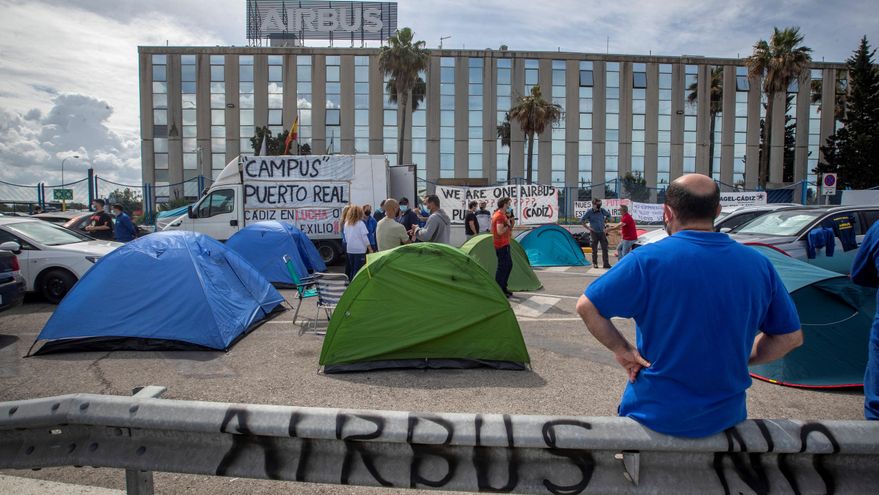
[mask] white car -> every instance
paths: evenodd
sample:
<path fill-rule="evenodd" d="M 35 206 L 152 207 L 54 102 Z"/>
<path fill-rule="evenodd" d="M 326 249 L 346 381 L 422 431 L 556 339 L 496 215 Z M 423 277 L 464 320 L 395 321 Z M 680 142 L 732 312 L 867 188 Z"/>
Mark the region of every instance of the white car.
<path fill-rule="evenodd" d="M 1 217 L 0 222 L 0 249 L 12 251 L 18 255 L 22 274 L 26 283 L 26 290 L 32 292 L 41 292 L 49 302 L 58 303 L 81 277 L 102 257 L 123 244 L 117 242 L 96 240 L 86 235 L 41 220 L 18 217 Z"/>

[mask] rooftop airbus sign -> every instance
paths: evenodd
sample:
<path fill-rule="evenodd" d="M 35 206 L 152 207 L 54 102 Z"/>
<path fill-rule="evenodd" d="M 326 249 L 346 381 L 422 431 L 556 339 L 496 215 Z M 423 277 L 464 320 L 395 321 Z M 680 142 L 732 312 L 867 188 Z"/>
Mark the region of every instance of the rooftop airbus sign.
<path fill-rule="evenodd" d="M 397 4 L 393 2 L 314 1 L 254 0 L 247 0 L 247 39 L 277 38 L 355 40 L 385 40 L 397 29 Z"/>

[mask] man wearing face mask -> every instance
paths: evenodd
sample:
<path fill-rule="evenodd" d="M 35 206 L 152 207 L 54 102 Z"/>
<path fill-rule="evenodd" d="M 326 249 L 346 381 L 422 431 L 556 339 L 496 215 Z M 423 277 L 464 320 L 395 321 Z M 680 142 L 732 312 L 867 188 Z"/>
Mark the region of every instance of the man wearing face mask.
<path fill-rule="evenodd" d="M 412 225 L 416 225 L 418 222 L 418 216 L 409 208 L 409 198 L 403 197 L 399 200 L 400 210 L 400 215 L 397 221 L 402 224 L 407 232 L 411 231 Z"/>
<path fill-rule="evenodd" d="M 727 234 L 714 231 L 714 220 L 720 212 L 720 189 L 708 175 L 688 174 L 674 180 L 665 193 L 664 217 L 670 237 L 631 252 L 610 271 L 587 287 L 577 304 L 577 310 L 591 334 L 614 354 L 615 359 L 626 371 L 628 382 L 618 407 L 618 415 L 629 417 L 658 432 L 685 437 L 702 437 L 719 433 L 746 419 L 746 391 L 752 383 L 747 366 L 777 360 L 803 343 L 798 313 L 782 281 L 769 259 L 754 249 L 735 242 Z M 636 324 L 636 345 L 632 345 L 613 324 L 612 317 L 633 318 Z"/>
<path fill-rule="evenodd" d="M 367 228 L 368 238 L 373 251 L 374 252 L 378 251 L 376 239 L 376 230 L 378 221 L 372 216 L 372 207 L 369 203 L 362 206 L 364 214 L 364 222 Z"/>
<path fill-rule="evenodd" d="M 510 247 L 510 242 L 513 223 L 512 217 L 511 198 L 505 197 L 498 200 L 497 209 L 492 216 L 491 223 L 491 230 L 495 249 L 498 262 L 495 277 L 498 284 L 508 298 L 514 295 L 508 290 L 507 286 L 512 267 L 512 261 Z"/>
<path fill-rule="evenodd" d="M 384 209 L 386 200 L 382 200 L 379 206 L 373 215 L 373 217 L 376 221 L 377 222 L 381 221 L 385 216 L 385 211 Z"/>
<path fill-rule="evenodd" d="M 601 247 L 602 253 L 603 268 L 610 268 L 608 248 L 608 242 L 606 230 L 606 223 L 610 216 L 609 212 L 602 207 L 602 201 L 597 198 L 592 200 L 592 208 L 586 211 L 580 220 L 581 224 L 585 227 L 590 234 L 590 244 L 592 251 L 592 259 L 593 266 L 597 267 L 598 259 L 598 248 Z"/>
<path fill-rule="evenodd" d="M 116 242 L 128 242 L 134 240 L 137 234 L 137 228 L 132 221 L 129 216 L 125 213 L 121 204 L 112 204 L 112 211 L 115 218 L 114 235 Z"/>

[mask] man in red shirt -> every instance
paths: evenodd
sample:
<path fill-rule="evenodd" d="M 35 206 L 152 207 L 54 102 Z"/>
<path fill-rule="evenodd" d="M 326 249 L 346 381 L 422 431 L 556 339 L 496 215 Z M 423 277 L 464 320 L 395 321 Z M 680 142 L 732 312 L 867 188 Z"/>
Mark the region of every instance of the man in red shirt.
<path fill-rule="evenodd" d="M 510 242 L 513 223 L 511 204 L 511 200 L 508 196 L 498 200 L 497 205 L 497 209 L 492 216 L 491 221 L 491 230 L 493 238 L 493 242 L 496 252 L 498 262 L 495 279 L 498 284 L 508 298 L 513 295 L 507 288 L 508 281 L 512 268 L 512 261 L 510 247 Z"/>
<path fill-rule="evenodd" d="M 621 259 L 630 252 L 634 243 L 637 239 L 637 234 L 635 221 L 628 211 L 628 205 L 620 205 L 621 215 L 621 220 L 620 224 L 622 241 L 621 240 L 619 248 L 619 258 Z"/>

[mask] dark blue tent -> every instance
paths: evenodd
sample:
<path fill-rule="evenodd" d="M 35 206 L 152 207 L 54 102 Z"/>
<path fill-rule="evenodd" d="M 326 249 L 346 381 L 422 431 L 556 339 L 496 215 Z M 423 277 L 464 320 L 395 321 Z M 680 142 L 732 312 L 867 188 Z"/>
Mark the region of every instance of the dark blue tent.
<path fill-rule="evenodd" d="M 42 344 L 35 354 L 59 351 L 177 349 L 206 348 L 224 350 L 280 307 L 283 298 L 260 273 L 233 251 L 217 241 L 198 233 L 178 231 L 157 233 L 137 239 L 115 250 L 98 261 L 63 299 L 33 345 Z"/>
<path fill-rule="evenodd" d="M 268 281 L 274 284 L 293 285 L 282 258 L 285 254 L 293 261 L 300 279 L 306 277 L 309 273 L 326 271 L 326 266 L 316 248 L 307 236 L 292 224 L 275 221 L 267 221 L 250 224 L 232 236 L 226 243 L 226 247 L 235 251 L 254 266 Z"/>
<path fill-rule="evenodd" d="M 586 266 L 591 265 L 586 259 L 580 246 L 568 230 L 556 224 L 546 224 L 537 228 L 520 233 L 516 238 L 526 253 L 532 267 L 573 266 Z"/>

